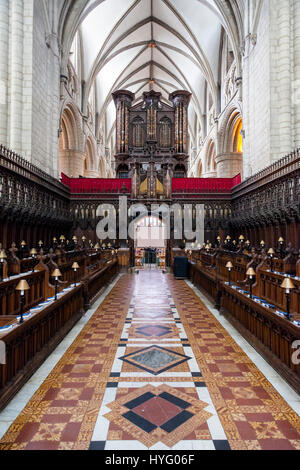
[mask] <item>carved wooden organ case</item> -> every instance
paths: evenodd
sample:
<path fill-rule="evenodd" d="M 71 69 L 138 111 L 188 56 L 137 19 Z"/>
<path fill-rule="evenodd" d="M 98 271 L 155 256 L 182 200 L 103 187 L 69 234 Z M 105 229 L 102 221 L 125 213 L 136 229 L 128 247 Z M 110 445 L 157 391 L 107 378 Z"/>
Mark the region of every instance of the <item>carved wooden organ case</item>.
<path fill-rule="evenodd" d="M 161 100 L 161 93 L 153 91 L 143 92 L 143 101 L 133 105 L 135 97 L 129 90 L 120 90 L 112 93 L 116 107 L 116 151 L 115 160 L 117 177 L 132 177 L 132 198 L 143 198 L 152 199 L 171 198 L 171 183 L 173 177 L 186 177 L 189 145 L 188 132 L 188 110 L 191 94 L 186 91 L 176 91 L 169 95 L 170 106 Z"/>

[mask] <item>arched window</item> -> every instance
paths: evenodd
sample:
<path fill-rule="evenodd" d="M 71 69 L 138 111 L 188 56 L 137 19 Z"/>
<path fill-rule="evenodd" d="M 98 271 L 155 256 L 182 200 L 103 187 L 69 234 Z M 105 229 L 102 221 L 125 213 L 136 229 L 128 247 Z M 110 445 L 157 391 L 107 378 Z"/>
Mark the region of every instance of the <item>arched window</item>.
<path fill-rule="evenodd" d="M 186 166 L 178 164 L 180 165 L 176 165 L 175 169 L 174 170 L 174 178 L 185 178 L 186 176 L 186 172 L 185 167 Z"/>
<path fill-rule="evenodd" d="M 133 147 L 143 148 L 144 144 L 144 122 L 142 118 L 138 116 L 133 120 L 132 125 L 132 137 Z"/>
<path fill-rule="evenodd" d="M 243 153 L 243 140 L 241 132 L 242 130 L 243 125 L 242 120 L 243 119 L 239 118 L 236 123 L 233 132 L 233 152 L 239 153 Z"/>
<path fill-rule="evenodd" d="M 165 148 L 170 148 L 171 146 L 171 133 L 172 127 L 171 120 L 167 117 L 165 117 L 160 120 L 159 125 L 159 137 L 160 147 Z"/>
<path fill-rule="evenodd" d="M 120 165 L 118 169 L 118 178 L 121 179 L 125 179 L 129 178 L 129 171 L 128 166 L 124 164 L 125 165 Z"/>
<path fill-rule="evenodd" d="M 197 177 L 201 178 L 203 173 L 203 167 L 201 159 L 198 166 L 198 172 Z"/>
<path fill-rule="evenodd" d="M 211 141 L 211 142 L 208 149 L 207 169 L 207 172 L 211 172 L 215 170 L 216 168 L 216 164 L 215 160 L 216 154 L 215 145 L 213 141 Z"/>

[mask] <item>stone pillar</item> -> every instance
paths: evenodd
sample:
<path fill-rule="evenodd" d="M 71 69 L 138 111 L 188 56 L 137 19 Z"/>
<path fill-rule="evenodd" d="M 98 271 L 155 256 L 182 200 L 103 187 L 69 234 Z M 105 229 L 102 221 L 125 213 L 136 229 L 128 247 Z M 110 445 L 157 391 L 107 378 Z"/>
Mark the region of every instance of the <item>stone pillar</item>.
<path fill-rule="evenodd" d="M 94 170 L 85 170 L 84 175 L 85 177 L 90 178 L 99 178 L 99 174 L 98 171 Z"/>
<path fill-rule="evenodd" d="M 84 164 L 86 156 L 84 152 L 72 150 L 65 149 L 60 151 L 60 158 L 61 172 L 72 178 L 76 178 L 80 176 L 84 176 L 85 174 Z M 95 171 L 95 177 L 99 176 L 97 175 Z M 87 177 L 93 177 L 92 175 Z"/>
<path fill-rule="evenodd" d="M 300 137 L 300 3 L 298 0 L 294 0 L 294 78 L 292 100 L 293 100 L 292 105 L 294 108 L 295 130 L 295 147 L 299 147 Z"/>
<path fill-rule="evenodd" d="M 8 62 L 9 40 L 9 0 L 1 0 L 0 3 L 0 113 L 1 117 L 0 122 L 0 143 L 8 147 L 8 135 L 7 137 L 8 129 L 8 89 L 7 91 L 8 83 Z"/>
<path fill-rule="evenodd" d="M 225 154 L 220 154 L 216 156 L 215 160 L 217 165 L 217 178 L 231 178 L 235 176 L 240 173 L 242 174 L 243 156 L 241 153 L 223 153 Z"/>
<path fill-rule="evenodd" d="M 126 90 L 120 90 L 113 93 L 113 96 L 117 111 L 116 122 L 116 154 L 128 154 L 129 146 L 129 109 L 131 106 L 135 96 L 134 94 Z"/>
<path fill-rule="evenodd" d="M 293 133 L 291 101 L 292 83 L 291 79 L 292 75 L 291 44 L 291 37 L 292 33 L 291 28 L 291 20 L 292 10 L 290 1 L 282 1 L 279 6 L 277 1 L 275 2 L 279 12 L 280 18 L 273 18 L 273 27 L 277 32 L 278 48 L 276 48 L 276 71 L 274 70 L 279 79 L 278 86 L 278 96 L 274 95 L 274 99 L 280 99 L 280 105 L 278 120 L 278 129 L 280 136 L 280 156 L 291 151 L 293 148 Z M 275 122 L 276 116 L 272 116 Z"/>
<path fill-rule="evenodd" d="M 170 101 L 172 102 L 175 109 L 175 152 L 178 154 L 188 154 L 189 149 L 188 134 L 188 108 L 191 97 L 191 93 L 184 91 L 176 91 L 171 93 L 169 97 Z"/>
<path fill-rule="evenodd" d="M 217 178 L 217 170 L 212 170 L 214 171 L 209 171 L 202 174 L 201 178 Z"/>
<path fill-rule="evenodd" d="M 10 93 L 11 97 L 10 108 L 10 138 L 9 145 L 11 149 L 18 153 L 22 153 L 22 126 L 23 82 L 23 0 L 11 0 L 11 73 L 10 80 L 11 88 Z"/>

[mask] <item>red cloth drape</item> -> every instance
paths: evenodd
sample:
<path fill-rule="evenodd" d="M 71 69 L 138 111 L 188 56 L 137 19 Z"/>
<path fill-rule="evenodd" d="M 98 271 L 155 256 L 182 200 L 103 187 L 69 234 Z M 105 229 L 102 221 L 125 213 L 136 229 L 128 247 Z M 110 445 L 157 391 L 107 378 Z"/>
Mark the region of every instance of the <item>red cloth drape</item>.
<path fill-rule="evenodd" d="M 232 178 L 173 178 L 172 183 L 172 193 L 181 192 L 191 192 L 195 193 L 208 192 L 230 192 L 232 188 L 241 182 L 241 176 L 240 174 Z"/>
<path fill-rule="evenodd" d="M 62 173 L 62 183 L 70 188 L 71 193 L 122 193 L 125 184 L 127 194 L 131 192 L 131 179 L 115 179 L 93 178 L 70 178 Z"/>

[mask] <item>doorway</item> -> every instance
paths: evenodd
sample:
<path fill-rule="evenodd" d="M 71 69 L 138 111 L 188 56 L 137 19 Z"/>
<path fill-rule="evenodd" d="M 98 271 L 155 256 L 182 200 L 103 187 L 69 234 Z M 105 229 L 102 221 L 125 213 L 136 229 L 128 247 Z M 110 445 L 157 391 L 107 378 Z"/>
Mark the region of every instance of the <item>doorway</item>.
<path fill-rule="evenodd" d="M 166 265 L 167 226 L 158 216 L 144 216 L 136 222 L 134 231 L 135 235 L 134 243 L 135 245 L 135 266 L 144 269 L 165 269 Z"/>

